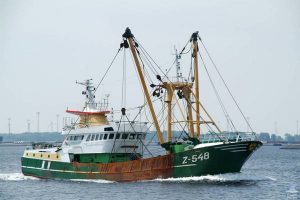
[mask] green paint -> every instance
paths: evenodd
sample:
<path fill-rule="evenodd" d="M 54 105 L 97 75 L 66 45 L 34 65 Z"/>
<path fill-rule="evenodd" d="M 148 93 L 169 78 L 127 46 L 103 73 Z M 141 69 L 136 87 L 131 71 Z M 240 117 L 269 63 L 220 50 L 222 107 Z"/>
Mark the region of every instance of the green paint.
<path fill-rule="evenodd" d="M 99 154 L 99 153 L 97 154 L 74 154 L 74 161 L 76 161 L 82 163 L 102 163 L 119 162 L 123 162 L 131 160 L 135 155 L 130 153 L 103 153 Z M 136 155 L 136 156 L 140 157 L 140 155 Z"/>
<path fill-rule="evenodd" d="M 172 153 L 176 153 L 174 154 L 178 153 L 188 150 L 192 149 L 194 146 L 192 145 L 187 144 L 183 143 L 184 144 L 171 144 L 170 147 L 170 152 Z"/>
<path fill-rule="evenodd" d="M 245 142 L 242 142 L 230 144 L 222 144 L 217 146 L 200 148 L 200 149 L 185 150 L 182 146 L 172 146 L 177 153 L 171 154 L 172 160 L 171 158 L 172 165 L 150 177 L 152 179 L 160 177 L 168 178 L 169 177 L 181 177 L 198 176 L 210 174 L 215 174 L 239 172 L 246 161 L 251 155 L 255 149 L 251 145 L 257 146 L 257 147 L 261 146 L 261 142 L 255 141 L 249 141 Z M 123 171 L 122 167 L 116 172 L 110 174 L 106 164 L 88 163 L 88 160 L 92 158 L 103 162 L 107 161 L 107 155 L 98 158 L 99 155 L 85 155 L 81 159 L 84 161 L 82 165 L 76 162 L 67 163 L 65 162 L 51 161 L 49 170 L 47 169 L 48 161 L 45 161 L 43 166 L 43 160 L 31 158 L 22 157 L 22 172 L 26 175 L 48 178 L 73 179 L 101 179 L 121 181 L 126 181 L 126 179 L 122 176 L 129 172 L 127 170 Z M 146 171 L 140 171 L 139 168 L 134 168 L 133 161 L 128 170 L 131 174 L 132 180 L 141 180 L 142 175 L 149 173 L 149 170 L 154 173 L 158 169 L 156 164 L 157 160 L 154 161 L 150 167 L 149 165 Z M 120 158 L 115 156 L 113 162 L 119 162 L 123 166 Z M 236 148 L 229 145 L 238 145 L 243 144 L 243 148 Z"/>

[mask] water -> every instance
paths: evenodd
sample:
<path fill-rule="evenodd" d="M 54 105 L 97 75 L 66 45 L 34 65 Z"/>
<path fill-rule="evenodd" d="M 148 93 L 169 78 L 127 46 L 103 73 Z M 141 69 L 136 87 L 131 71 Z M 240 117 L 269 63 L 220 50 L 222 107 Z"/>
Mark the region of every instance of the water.
<path fill-rule="evenodd" d="M 20 158 L 25 147 L 0 147 L 0 200 L 9 200 L 20 199 L 24 200 L 41 199 L 45 200 L 52 199 L 62 199 L 66 200 L 85 199 L 107 199 L 111 200 L 118 199 L 128 199 L 132 200 L 137 199 L 149 200 L 156 199 L 227 199 L 300 199 L 300 150 L 282 150 L 277 147 L 266 146 L 259 149 L 248 161 L 243 168 L 241 173 L 207 176 L 161 180 L 162 179 L 129 183 L 119 183 L 101 180 L 47 180 L 23 176 L 20 170 Z"/>

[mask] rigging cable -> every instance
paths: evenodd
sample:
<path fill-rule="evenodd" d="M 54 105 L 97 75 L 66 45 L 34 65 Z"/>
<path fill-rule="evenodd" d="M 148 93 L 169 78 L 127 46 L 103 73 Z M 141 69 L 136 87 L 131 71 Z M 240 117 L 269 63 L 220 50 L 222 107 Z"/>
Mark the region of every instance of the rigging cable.
<path fill-rule="evenodd" d="M 127 119 L 132 129 L 137 137 L 138 137 L 138 135 L 133 126 L 132 123 L 131 124 L 128 117 L 125 113 L 125 116 Z M 152 154 L 149 150 L 145 145 L 141 139 L 140 137 L 139 139 L 141 143 L 149 153 L 153 156 Z M 138 141 L 137 140 L 135 144 L 137 144 Z M 132 151 L 135 151 L 135 147 L 134 150 Z"/>
<path fill-rule="evenodd" d="M 122 48 L 119 48 L 116 54 L 111 62 L 109 66 L 106 70 L 102 78 L 99 83 L 95 89 L 94 93 L 95 95 L 95 93 L 101 84 L 107 74 L 115 60 L 117 56 Z"/>
<path fill-rule="evenodd" d="M 102 78 L 101 79 L 101 80 L 95 89 L 94 93 L 92 94 L 96 94 L 95 93 L 99 87 L 102 83 L 102 82 L 110 69 L 115 60 L 119 53 L 121 49 L 120 47 L 117 52 L 113 58 L 110 64 L 106 70 Z M 80 117 L 78 116 L 74 123 L 74 124 L 78 124 L 77 123 Z M 68 135 L 69 135 L 72 129 L 70 129 L 67 134 Z M 86 106 L 84 106 L 82 110 L 83 111 L 85 110 Z M 88 102 L 89 105 L 90 101 L 90 99 Z"/>
<path fill-rule="evenodd" d="M 252 132 L 254 134 L 255 134 L 249 122 L 245 116 L 237 102 L 234 97 L 229 88 L 227 84 L 223 78 L 217 67 L 204 44 L 199 36 L 198 36 L 200 41 L 204 48 L 212 63 L 217 72 L 226 88 L 228 92 L 232 98 L 238 109 L 246 122 L 248 126 Z"/>
<path fill-rule="evenodd" d="M 145 57 L 149 62 L 148 56 L 157 67 L 165 76 L 170 82 L 172 82 L 166 75 L 164 72 L 154 60 L 144 48 L 136 39 L 135 40 L 141 48 L 141 52 L 146 55 L 145 56 Z M 185 48 L 181 51 L 183 52 Z M 186 46 L 188 44 L 187 42 Z"/>
<path fill-rule="evenodd" d="M 216 88 L 214 84 L 210 74 L 207 68 L 202 56 L 201 56 L 200 52 L 198 52 L 199 56 L 200 57 L 204 67 L 209 79 L 214 91 L 221 106 L 223 112 L 227 120 L 229 120 L 232 126 L 237 133 L 237 130 L 234 124 L 233 123 L 233 122 L 229 116 L 229 115 L 222 101 L 217 89 Z"/>

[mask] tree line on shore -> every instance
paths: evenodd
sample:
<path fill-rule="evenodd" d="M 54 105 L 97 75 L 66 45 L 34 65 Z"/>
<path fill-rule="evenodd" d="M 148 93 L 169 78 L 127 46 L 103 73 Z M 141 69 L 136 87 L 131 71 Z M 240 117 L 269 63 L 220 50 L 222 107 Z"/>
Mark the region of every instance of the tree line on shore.
<path fill-rule="evenodd" d="M 271 142 L 282 142 L 295 143 L 299 143 L 300 141 L 300 135 L 298 134 L 293 135 L 289 133 L 285 133 L 283 137 L 275 134 L 270 134 L 266 132 L 261 132 L 263 133 L 258 134 L 258 138 L 262 141 Z"/>

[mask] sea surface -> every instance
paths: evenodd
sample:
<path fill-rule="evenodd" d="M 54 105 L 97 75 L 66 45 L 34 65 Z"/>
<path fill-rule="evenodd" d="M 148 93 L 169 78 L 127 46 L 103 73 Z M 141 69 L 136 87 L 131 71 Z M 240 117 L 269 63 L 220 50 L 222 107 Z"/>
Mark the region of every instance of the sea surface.
<path fill-rule="evenodd" d="M 300 199 L 300 150 L 283 150 L 276 146 L 264 146 L 255 152 L 253 156 L 249 159 L 242 169 L 241 173 L 217 175 L 210 175 L 198 177 L 170 179 L 164 180 L 159 179 L 150 181 L 135 182 L 129 183 L 119 183 L 102 180 L 95 181 L 91 180 L 79 181 L 81 180 L 48 180 L 29 177 L 22 175 L 20 167 L 20 159 L 25 147 L 20 146 L 4 147 L 0 147 L 0 200 L 15 200 L 13 199 L 28 200 L 39 199 L 44 200 L 53 199 L 62 200 L 91 199 L 102 199 L 117 200 L 128 199 L 132 200 L 137 199 L 147 200 L 158 199 L 170 200 L 173 199 L 178 199 L 182 200 L 187 199 L 218 199 L 222 200 L 233 199 Z"/>

